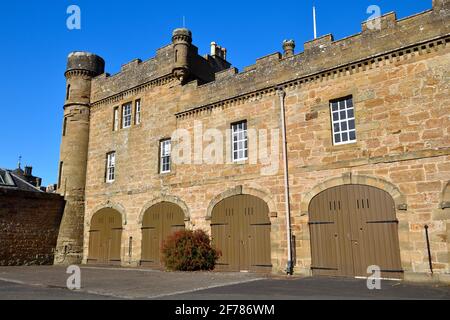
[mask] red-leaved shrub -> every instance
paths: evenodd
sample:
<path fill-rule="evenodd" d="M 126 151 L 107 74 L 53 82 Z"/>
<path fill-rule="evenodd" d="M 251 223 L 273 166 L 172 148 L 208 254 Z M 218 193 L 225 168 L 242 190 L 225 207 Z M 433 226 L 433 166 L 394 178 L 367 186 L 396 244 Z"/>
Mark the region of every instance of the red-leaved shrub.
<path fill-rule="evenodd" d="M 166 239 L 162 247 L 163 262 L 168 270 L 177 271 L 197 271 L 202 270 L 206 271 L 213 270 L 217 261 L 221 254 L 220 252 L 211 246 L 211 242 L 209 236 L 204 231 L 200 230 L 193 231 L 189 230 L 182 230 L 174 233 Z"/>

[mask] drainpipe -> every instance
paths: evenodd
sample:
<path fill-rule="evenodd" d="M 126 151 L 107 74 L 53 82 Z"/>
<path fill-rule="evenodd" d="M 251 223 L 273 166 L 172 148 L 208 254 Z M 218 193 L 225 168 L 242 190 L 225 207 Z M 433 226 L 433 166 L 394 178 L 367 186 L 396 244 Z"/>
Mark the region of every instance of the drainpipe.
<path fill-rule="evenodd" d="M 287 261 L 286 273 L 289 275 L 293 275 L 292 247 L 291 229 L 290 212 L 290 200 L 289 187 L 288 164 L 287 148 L 286 131 L 285 108 L 285 98 L 286 94 L 283 89 L 278 89 L 277 93 L 280 99 L 280 104 L 282 131 L 283 158 L 284 172 L 285 201 L 286 222 L 287 244 L 287 248 L 288 252 Z"/>
<path fill-rule="evenodd" d="M 429 235 L 429 226 L 427 225 L 424 226 L 425 230 L 426 240 L 428 256 L 429 261 L 429 265 L 431 273 L 432 275 L 434 272 L 433 270 L 432 257 L 430 244 Z"/>

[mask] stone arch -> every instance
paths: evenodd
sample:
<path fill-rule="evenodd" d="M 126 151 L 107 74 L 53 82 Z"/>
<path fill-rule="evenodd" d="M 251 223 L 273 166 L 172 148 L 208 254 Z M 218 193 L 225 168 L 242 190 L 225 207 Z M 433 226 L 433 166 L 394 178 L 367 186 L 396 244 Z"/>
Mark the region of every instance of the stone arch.
<path fill-rule="evenodd" d="M 344 174 L 342 176 L 333 178 L 325 181 L 318 184 L 302 197 L 301 204 L 301 211 L 302 215 L 307 215 L 309 210 L 309 204 L 314 197 L 323 191 L 330 188 L 348 184 L 355 184 L 366 185 L 378 188 L 387 192 L 393 199 L 397 210 L 407 210 L 406 198 L 394 184 L 385 180 L 380 178 L 362 175 Z"/>
<path fill-rule="evenodd" d="M 141 225 L 143 221 L 144 215 L 148 209 L 149 209 L 156 204 L 162 202 L 169 202 L 178 205 L 182 210 L 184 214 L 185 220 L 185 222 L 190 221 L 190 212 L 188 207 L 184 201 L 180 198 L 176 196 L 166 195 L 162 195 L 146 203 L 142 209 L 139 215 L 138 224 Z"/>
<path fill-rule="evenodd" d="M 261 190 L 250 187 L 242 186 L 238 186 L 231 189 L 229 189 L 221 193 L 212 199 L 209 204 L 207 209 L 206 218 L 207 220 L 211 220 L 213 210 L 216 205 L 223 200 L 230 197 L 238 195 L 246 195 L 244 194 L 251 195 L 257 197 L 266 202 L 269 208 L 269 213 L 271 217 L 275 217 L 277 213 L 276 205 L 272 198 L 269 195 L 269 193 Z"/>
<path fill-rule="evenodd" d="M 122 218 L 122 224 L 123 226 L 127 225 L 127 215 L 125 209 L 121 204 L 117 203 L 113 203 L 108 201 L 95 207 L 91 212 L 91 216 L 90 214 L 89 219 L 86 223 L 88 227 L 90 227 L 93 216 L 98 212 L 103 209 L 107 209 L 108 208 L 113 209 L 120 213 Z"/>
<path fill-rule="evenodd" d="M 442 209 L 446 209 L 450 208 L 450 181 L 448 181 L 444 188 L 442 192 L 441 199 L 440 208 Z"/>

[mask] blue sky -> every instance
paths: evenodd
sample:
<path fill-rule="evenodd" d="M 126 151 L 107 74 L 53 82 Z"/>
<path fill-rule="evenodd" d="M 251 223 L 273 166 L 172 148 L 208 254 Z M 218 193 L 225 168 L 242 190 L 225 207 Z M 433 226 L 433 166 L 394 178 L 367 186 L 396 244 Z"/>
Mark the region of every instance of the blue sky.
<path fill-rule="evenodd" d="M 3 1 L 0 10 L 0 26 L 2 73 L 0 88 L 2 98 L 0 136 L 1 141 L 0 158 L 0 167 L 14 169 L 20 154 L 24 158 L 22 163 L 34 166 L 34 174 L 43 177 L 45 185 L 57 182 L 58 163 L 65 87 L 64 71 L 68 53 L 77 50 L 94 52 L 105 58 L 107 72 L 113 74 L 119 71 L 121 65 L 136 58 L 146 60 L 153 56 L 158 48 L 170 43 L 171 32 L 174 28 L 182 26 L 183 16 L 186 16 L 186 26 L 192 30 L 194 42 L 202 54 L 208 53 L 210 41 L 215 41 L 228 49 L 228 59 L 239 69 L 254 63 L 257 58 L 281 50 L 282 39 L 294 39 L 297 44 L 297 52 L 302 50 L 304 42 L 313 39 L 312 6 L 314 1 L 318 14 L 318 35 L 332 33 L 338 39 L 360 32 L 361 22 L 368 19 L 367 8 L 371 5 L 379 5 L 383 14 L 395 10 L 399 19 L 431 8 L 431 0 L 363 0 L 341 1 L 319 0 L 285 0 L 281 2 L 249 1 L 183 1 L 173 0 L 167 1 L 55 0 L 39 1 Z M 82 30 L 67 30 L 66 23 L 68 5 L 76 4 L 81 8 Z"/>

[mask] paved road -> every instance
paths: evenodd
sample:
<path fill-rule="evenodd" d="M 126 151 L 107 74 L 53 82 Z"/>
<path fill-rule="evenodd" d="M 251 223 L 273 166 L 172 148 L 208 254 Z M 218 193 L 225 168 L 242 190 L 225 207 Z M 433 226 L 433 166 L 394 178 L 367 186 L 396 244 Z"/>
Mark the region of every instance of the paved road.
<path fill-rule="evenodd" d="M 408 300 L 413 299 L 450 300 L 450 287 L 446 286 L 415 285 L 390 281 L 382 282 L 382 286 L 381 290 L 367 290 L 366 280 L 350 279 L 318 278 L 307 278 L 303 279 L 284 280 L 278 279 L 269 279 L 248 283 L 223 287 L 168 297 L 169 300 L 202 300 L 206 299 L 211 300 L 321 300 Z"/>
<path fill-rule="evenodd" d="M 217 287 L 243 283 L 265 278 L 260 275 L 245 273 L 227 273 L 205 272 L 186 273 L 178 272 L 164 272 L 156 270 L 97 267 L 89 267 L 81 267 L 81 290 L 77 294 L 85 294 L 105 296 L 121 299 L 152 299 L 163 298 L 173 295 L 203 290 Z M 0 267 L 0 287 L 4 282 L 22 285 L 15 289 L 24 292 L 27 285 L 34 290 L 40 289 L 51 294 L 47 289 L 59 289 L 66 288 L 66 281 L 70 275 L 66 273 L 66 269 L 62 267 L 49 266 L 37 267 Z M 8 291 L 0 289 L 0 299 L 8 298 Z"/>
<path fill-rule="evenodd" d="M 167 273 L 159 271 L 149 270 L 113 268 L 100 268 L 82 267 L 82 291 L 72 292 L 65 288 L 67 276 L 64 268 L 56 267 L 7 267 L 0 269 L 0 299 L 11 300 L 20 299 L 31 300 L 35 299 L 52 300 L 144 299 L 189 300 L 299 300 L 322 299 L 330 300 L 343 299 L 441 299 L 450 300 L 450 286 L 417 285 L 388 281 L 382 282 L 382 290 L 368 291 L 365 280 L 349 279 L 315 278 L 294 279 L 265 277 L 260 275 L 240 273 Z"/>
<path fill-rule="evenodd" d="M 93 294 L 83 293 L 79 293 L 71 291 L 66 288 L 60 288 L 30 285 L 1 281 L 0 282 L 0 300 L 109 300 L 115 298 L 108 296 L 104 296 Z"/>

